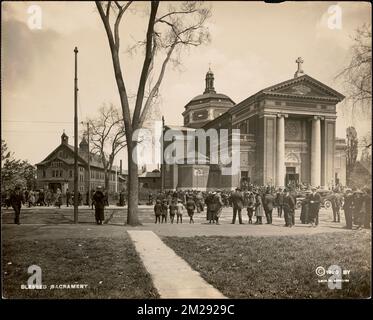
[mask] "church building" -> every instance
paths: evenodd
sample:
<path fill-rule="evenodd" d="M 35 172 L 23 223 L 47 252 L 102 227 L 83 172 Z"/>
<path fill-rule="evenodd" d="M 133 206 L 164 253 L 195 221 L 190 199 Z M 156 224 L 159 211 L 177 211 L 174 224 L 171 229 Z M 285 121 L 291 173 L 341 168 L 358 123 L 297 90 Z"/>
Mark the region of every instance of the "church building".
<path fill-rule="evenodd" d="M 184 189 L 197 189 L 201 190 L 222 189 L 230 190 L 247 183 L 282 187 L 291 184 L 306 184 L 318 187 L 330 188 L 339 183 L 345 185 L 346 175 L 345 140 L 336 137 L 337 104 L 344 99 L 343 95 L 321 82 L 304 73 L 302 69 L 303 60 L 299 57 L 296 61 L 298 66 L 293 78 L 263 89 L 236 104 L 229 96 L 215 92 L 213 72 L 209 69 L 205 79 L 205 90 L 185 105 L 183 127 L 165 126 L 164 131 L 173 130 L 181 131 L 185 134 L 198 129 L 227 129 L 232 140 L 232 129 L 239 129 L 240 151 L 239 173 L 231 175 L 222 175 L 222 165 L 209 163 L 210 155 L 208 149 L 204 155 L 206 162 L 190 164 L 186 161 L 175 164 L 162 164 L 162 186 L 165 190 Z M 163 141 L 164 151 L 170 142 Z"/>

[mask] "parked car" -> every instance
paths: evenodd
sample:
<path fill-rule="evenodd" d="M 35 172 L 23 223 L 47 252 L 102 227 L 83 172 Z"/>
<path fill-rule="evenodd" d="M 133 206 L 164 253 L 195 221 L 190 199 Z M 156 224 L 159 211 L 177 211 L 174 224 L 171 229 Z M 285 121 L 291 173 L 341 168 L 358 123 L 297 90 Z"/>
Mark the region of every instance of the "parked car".
<path fill-rule="evenodd" d="M 320 189 L 316 191 L 320 194 L 321 198 L 321 207 L 324 207 L 325 209 L 329 209 L 332 207 L 331 198 L 333 194 L 333 192 L 329 190 Z"/>
<path fill-rule="evenodd" d="M 317 190 L 321 197 L 321 202 L 320 206 L 325 208 L 326 209 L 330 209 L 332 206 L 331 197 L 332 199 L 333 192 L 329 190 L 321 189 Z M 305 199 L 307 193 L 308 194 L 312 192 L 310 191 L 301 191 L 297 193 L 296 198 L 296 207 L 297 209 L 301 208 L 302 201 Z"/>

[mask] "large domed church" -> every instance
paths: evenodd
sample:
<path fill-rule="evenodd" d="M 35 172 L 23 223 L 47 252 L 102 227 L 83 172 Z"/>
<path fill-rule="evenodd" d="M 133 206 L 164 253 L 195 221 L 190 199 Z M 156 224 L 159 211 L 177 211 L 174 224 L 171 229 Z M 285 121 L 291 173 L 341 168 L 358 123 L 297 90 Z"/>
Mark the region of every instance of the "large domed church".
<path fill-rule="evenodd" d="M 210 68 L 205 77 L 205 90 L 186 104 L 182 113 L 184 126 L 164 126 L 163 151 L 170 149 L 170 144 L 178 144 L 186 152 L 172 163 L 168 162 L 161 165 L 162 189 L 169 190 L 197 189 L 201 190 L 222 189 L 230 190 L 249 183 L 282 187 L 290 184 L 294 185 L 305 184 L 317 187 L 331 188 L 337 184 L 346 185 L 346 175 L 345 140 L 336 137 L 337 104 L 343 100 L 344 96 L 330 87 L 306 74 L 302 68 L 303 58 L 296 59 L 297 69 L 293 77 L 280 83 L 269 86 L 248 97 L 236 104 L 228 95 L 216 92 L 214 85 L 214 74 Z M 229 155 L 239 157 L 239 171 L 230 175 L 223 174 L 223 165 L 219 162 L 213 164 L 209 147 L 205 150 L 198 149 L 199 142 L 193 141 L 197 156 L 189 155 L 191 140 L 177 138 L 181 131 L 184 137 L 198 131 L 202 128 L 206 133 L 211 129 L 217 130 L 226 129 L 229 133 L 229 141 L 222 147 L 221 141 L 216 141 L 220 149 L 228 148 Z M 232 150 L 232 137 L 239 131 L 239 152 Z M 196 161 L 190 161 L 194 156 Z"/>

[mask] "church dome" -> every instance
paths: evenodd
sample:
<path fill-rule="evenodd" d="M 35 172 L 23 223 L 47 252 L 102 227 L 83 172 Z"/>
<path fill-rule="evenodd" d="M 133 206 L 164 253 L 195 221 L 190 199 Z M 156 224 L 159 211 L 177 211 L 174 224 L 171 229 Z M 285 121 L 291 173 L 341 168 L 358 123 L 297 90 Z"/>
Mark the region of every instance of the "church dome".
<path fill-rule="evenodd" d="M 199 95 L 193 98 L 190 102 L 200 101 L 206 99 L 215 99 L 220 100 L 218 99 L 224 100 L 228 100 L 232 101 L 230 97 L 224 94 L 216 93 L 205 93 L 200 95 Z"/>
<path fill-rule="evenodd" d="M 234 101 L 227 95 L 216 92 L 214 86 L 214 74 L 210 68 L 206 74 L 205 79 L 205 89 L 203 94 L 198 95 L 188 102 L 183 113 L 184 121 L 184 126 L 188 127 L 197 128 L 201 127 L 210 121 L 216 118 L 224 113 L 228 110 L 235 105 Z"/>
<path fill-rule="evenodd" d="M 209 101 L 216 102 L 227 102 L 233 106 L 235 104 L 233 100 L 228 96 L 224 94 L 218 93 L 215 91 L 214 84 L 214 74 L 210 68 L 206 74 L 205 81 L 206 84 L 205 89 L 203 94 L 198 95 L 192 99 L 191 98 L 190 102 L 185 106 L 186 110 L 189 106 L 207 102 Z"/>

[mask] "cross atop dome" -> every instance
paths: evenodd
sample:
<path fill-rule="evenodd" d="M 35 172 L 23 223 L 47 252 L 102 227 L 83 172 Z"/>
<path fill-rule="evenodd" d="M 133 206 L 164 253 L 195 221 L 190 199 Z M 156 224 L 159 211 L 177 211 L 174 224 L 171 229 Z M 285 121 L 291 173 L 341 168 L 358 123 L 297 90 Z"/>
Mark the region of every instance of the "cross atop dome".
<path fill-rule="evenodd" d="M 294 78 L 296 78 L 300 76 L 304 75 L 304 71 L 302 69 L 302 65 L 304 61 L 302 58 L 303 57 L 298 57 L 295 62 L 296 62 L 298 66 L 297 70 L 294 75 Z"/>

